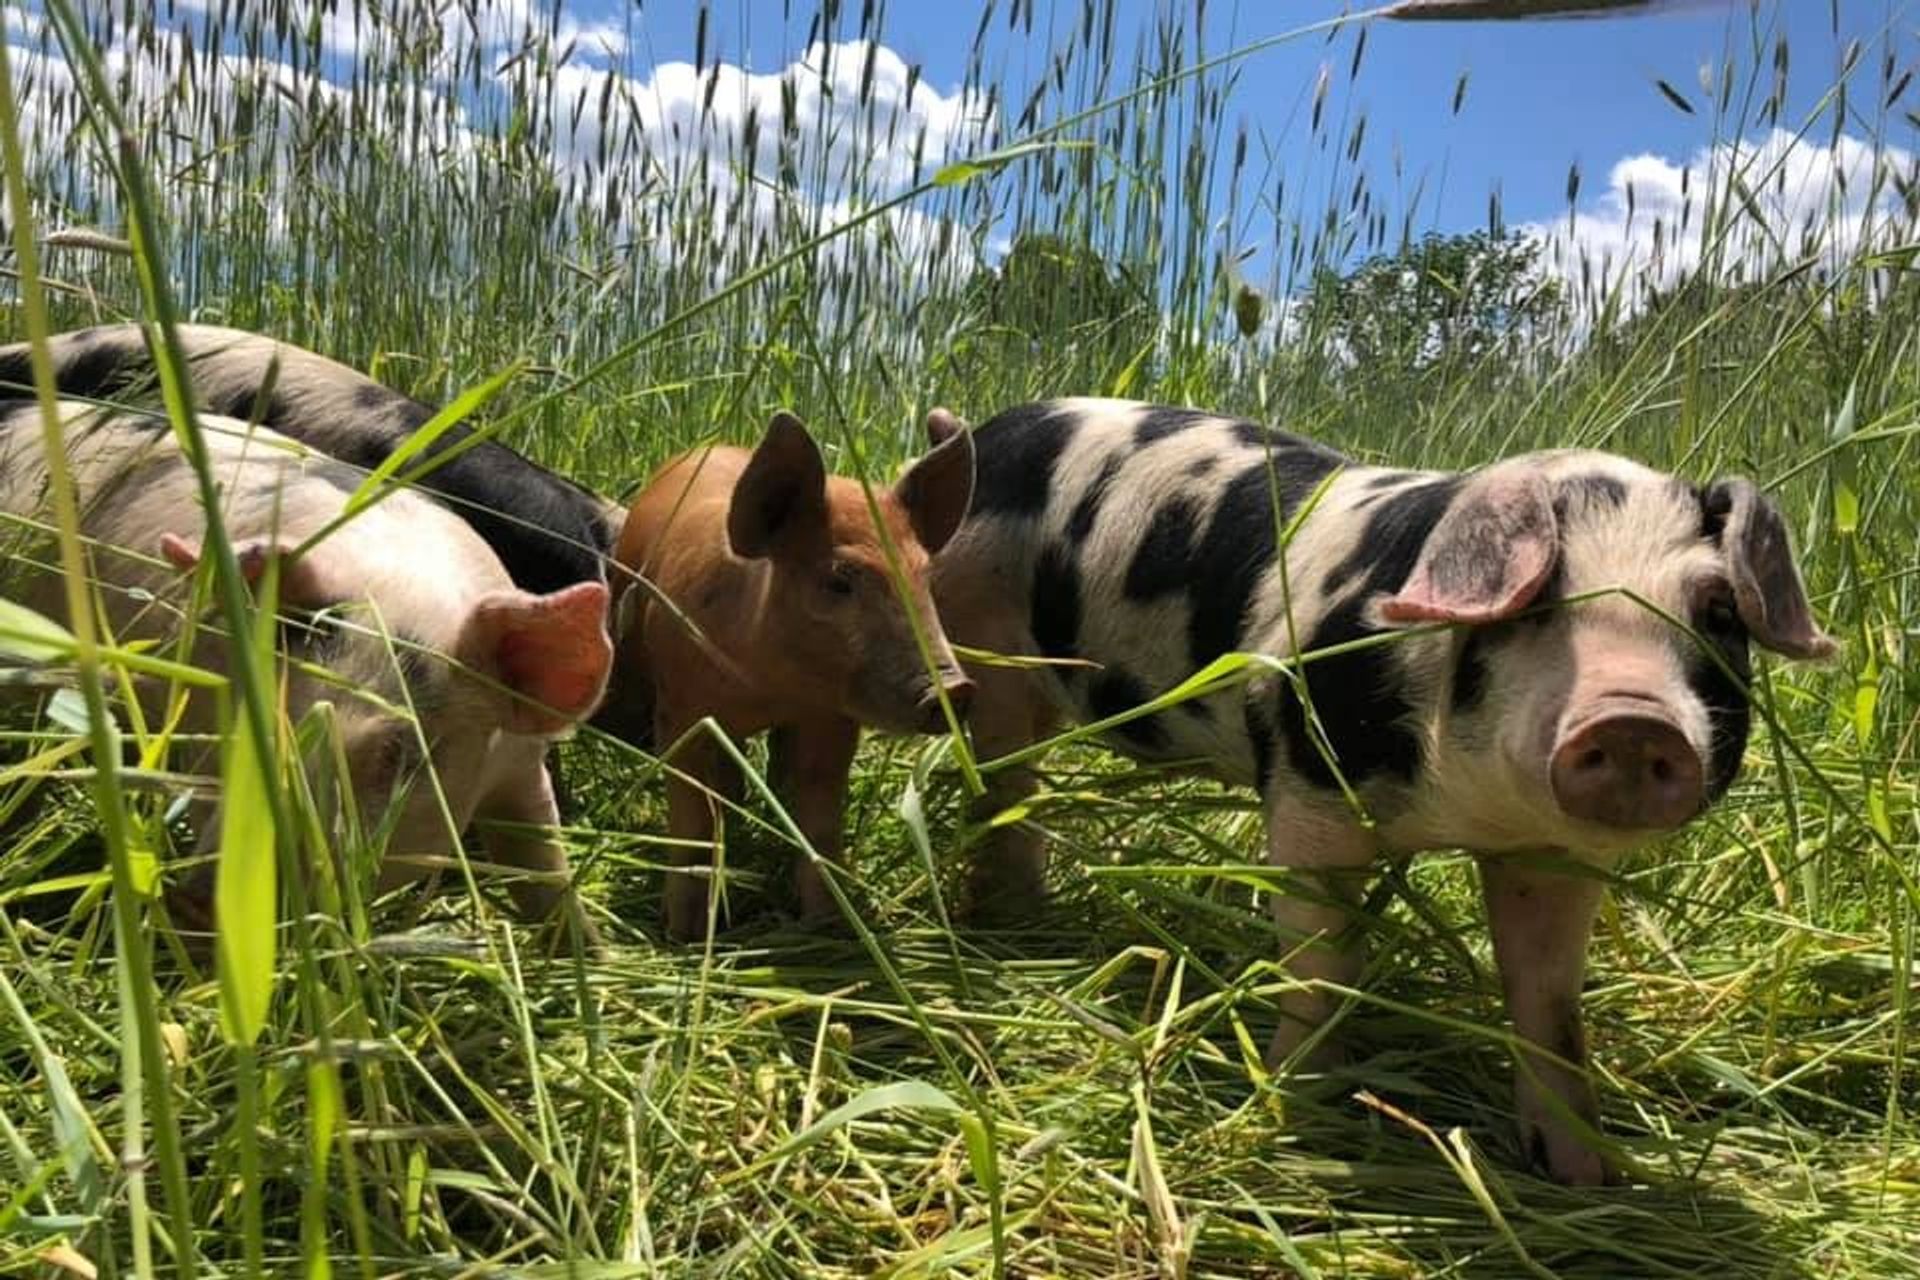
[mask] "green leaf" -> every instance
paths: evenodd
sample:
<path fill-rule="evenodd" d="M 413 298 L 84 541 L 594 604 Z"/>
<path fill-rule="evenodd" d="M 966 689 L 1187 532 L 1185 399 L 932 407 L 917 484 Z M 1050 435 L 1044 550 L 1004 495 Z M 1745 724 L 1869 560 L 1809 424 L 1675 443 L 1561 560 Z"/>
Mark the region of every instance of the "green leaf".
<path fill-rule="evenodd" d="M 306 1183 L 302 1195 L 302 1250 L 305 1275 L 311 1280 L 328 1280 L 332 1273 L 327 1244 L 328 1167 L 340 1111 L 339 1089 L 333 1063 L 316 1059 L 308 1064 L 306 1072 L 308 1107 L 308 1166 Z"/>
<path fill-rule="evenodd" d="M 443 408 L 404 441 L 378 466 L 371 470 L 351 495 L 345 507 L 345 511 L 349 516 L 376 501 L 391 479 L 448 431 L 470 416 L 493 398 L 525 370 L 524 363 L 515 363 L 483 382 L 468 389 Z"/>
<path fill-rule="evenodd" d="M 411 1242 L 419 1240 L 422 1224 L 422 1210 L 429 1172 L 426 1154 L 422 1147 L 415 1145 L 409 1152 L 401 1199 L 404 1239 Z"/>
<path fill-rule="evenodd" d="M 0 599 L 0 655 L 30 662 L 49 662 L 61 660 L 71 654 L 75 639 L 68 630 L 52 619 L 12 601 Z"/>
<path fill-rule="evenodd" d="M 953 162 L 937 170 L 931 181 L 935 187 L 949 187 L 962 185 L 1025 156 L 1048 150 L 1077 150 L 1090 148 L 1091 144 L 1083 141 L 1047 141 L 1043 140 L 1016 144 L 967 160 Z"/>
<path fill-rule="evenodd" d="M 935 173 L 932 182 L 937 187 L 952 187 L 962 185 L 989 172 L 989 166 L 969 161 L 960 161 L 946 165 Z"/>
<path fill-rule="evenodd" d="M 231 1044 L 251 1044 L 263 1030 L 275 980 L 277 908 L 277 817 L 267 789 L 267 762 L 272 761 L 273 744 L 257 741 L 252 720 L 226 702 L 228 730 L 222 752 L 221 839 L 215 892 L 216 950 L 222 1029 Z M 256 649 L 256 670 L 271 671 L 278 566 L 270 568 L 248 642 Z"/>
<path fill-rule="evenodd" d="M 922 1081 L 903 1081 L 870 1089 L 829 1112 L 765 1157 L 735 1172 L 731 1177 L 738 1177 L 758 1170 L 816 1144 L 840 1129 L 871 1115 L 892 1110 L 915 1109 L 958 1114 L 964 1110 L 948 1093 Z"/>
<path fill-rule="evenodd" d="M 964 1111 L 959 1117 L 959 1125 L 968 1150 L 971 1169 L 975 1180 L 984 1194 L 995 1199 L 1001 1194 L 998 1163 L 991 1135 L 980 1116 Z"/>
<path fill-rule="evenodd" d="M 1834 450 L 1831 471 L 1833 479 L 1835 529 L 1843 535 L 1850 536 L 1858 532 L 1860 508 L 1857 476 L 1858 466 L 1854 448 L 1841 447 Z M 1836 445 L 1844 445 L 1853 436 L 1857 417 L 1857 384 L 1850 384 L 1845 399 L 1835 415 L 1830 436 Z"/>

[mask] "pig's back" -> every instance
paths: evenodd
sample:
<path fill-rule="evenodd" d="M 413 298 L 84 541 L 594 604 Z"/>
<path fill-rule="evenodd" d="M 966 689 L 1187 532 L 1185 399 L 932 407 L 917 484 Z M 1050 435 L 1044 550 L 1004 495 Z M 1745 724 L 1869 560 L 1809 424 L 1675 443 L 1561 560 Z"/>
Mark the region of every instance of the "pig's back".
<path fill-rule="evenodd" d="M 96 570 L 114 586 L 160 593 L 179 584 L 179 573 L 157 555 L 162 534 L 174 534 L 198 542 L 205 533 L 196 480 L 165 418 L 66 401 L 61 406 L 66 454 L 80 502 L 84 534 L 106 549 L 95 553 Z M 453 514 L 421 495 L 403 490 L 388 494 L 327 534 L 327 544 L 363 568 L 354 578 L 352 596 L 396 605 L 395 614 L 427 613 L 455 617 L 477 593 L 508 586 L 506 573 L 478 536 Z M 335 524 L 365 477 L 357 470 L 263 427 L 204 413 L 199 417 L 211 467 L 222 494 L 224 526 L 236 542 L 264 536 L 293 545 Z M 19 537 L 51 537 L 33 529 L 53 523 L 38 407 L 29 401 L 0 414 L 0 505 Z M 32 597 L 58 596 L 58 583 L 38 574 Z"/>
<path fill-rule="evenodd" d="M 1316 443 L 1252 423 L 1194 410 L 1086 399 L 1045 402 L 1009 410 L 977 429 L 978 471 L 973 508 L 960 539 L 942 557 L 941 576 L 991 579 L 1026 603 L 1024 624 L 1036 654 L 1098 665 L 1094 668 L 1052 667 L 1047 682 L 1063 710 L 1080 721 L 1107 718 L 1163 693 L 1226 653 L 1251 647 L 1275 652 L 1270 617 L 1284 613 L 1277 531 L 1326 484 L 1312 518 L 1290 544 L 1290 581 L 1328 554 L 1310 532 L 1347 484 L 1346 458 Z M 1248 729 L 1243 691 L 1232 690 L 1126 723 L 1112 734 L 1118 747 L 1149 759 L 1199 759 L 1226 776 L 1253 782 L 1263 770 L 1265 732 Z M 967 619 L 947 618 L 948 629 L 964 642 Z"/>

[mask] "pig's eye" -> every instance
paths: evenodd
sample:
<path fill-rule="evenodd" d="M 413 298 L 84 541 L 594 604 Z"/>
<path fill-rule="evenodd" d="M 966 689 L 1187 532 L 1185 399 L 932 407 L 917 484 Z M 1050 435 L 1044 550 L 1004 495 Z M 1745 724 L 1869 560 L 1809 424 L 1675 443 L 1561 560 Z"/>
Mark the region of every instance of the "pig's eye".
<path fill-rule="evenodd" d="M 1700 619 L 1703 629 L 1710 634 L 1723 636 L 1737 633 L 1741 626 L 1736 607 L 1730 594 L 1720 590 L 1709 597 L 1701 613 Z"/>
<path fill-rule="evenodd" d="M 843 598 L 852 596 L 856 591 L 858 572 L 851 564 L 837 563 L 823 580 L 823 588 L 830 595 Z"/>

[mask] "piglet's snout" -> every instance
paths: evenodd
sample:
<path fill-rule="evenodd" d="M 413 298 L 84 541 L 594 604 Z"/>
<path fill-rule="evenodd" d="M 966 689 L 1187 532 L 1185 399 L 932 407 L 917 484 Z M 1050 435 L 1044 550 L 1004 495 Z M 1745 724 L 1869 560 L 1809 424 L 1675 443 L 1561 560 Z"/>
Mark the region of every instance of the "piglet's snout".
<path fill-rule="evenodd" d="M 970 707 L 974 691 L 974 682 L 958 672 L 944 673 L 940 685 L 953 708 L 956 718 L 964 722 Z M 930 691 L 920 704 L 924 730 L 931 733 L 944 733 L 948 726 L 938 695 Z"/>
<path fill-rule="evenodd" d="M 1683 825 L 1701 809 L 1704 797 L 1704 769 L 1699 755 L 1680 728 L 1664 715 L 1656 703 L 1635 698 L 1607 699 L 1558 742 L 1551 763 L 1551 785 L 1557 804 L 1571 817 L 1618 829 L 1669 830 Z"/>

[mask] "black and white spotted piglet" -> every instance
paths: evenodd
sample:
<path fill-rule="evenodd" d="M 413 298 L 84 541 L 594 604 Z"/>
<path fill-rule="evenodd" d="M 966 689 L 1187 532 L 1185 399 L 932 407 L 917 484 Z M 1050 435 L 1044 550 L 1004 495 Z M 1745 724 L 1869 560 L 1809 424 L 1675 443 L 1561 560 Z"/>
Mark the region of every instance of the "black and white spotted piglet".
<path fill-rule="evenodd" d="M 1346 987 L 1359 977 L 1360 951 L 1345 936 L 1364 872 L 1379 855 L 1458 846 L 1478 854 L 1496 955 L 1516 1029 L 1533 1048 L 1517 1066 L 1517 1104 L 1529 1152 L 1561 1181 L 1596 1183 L 1607 1169 L 1586 1138 L 1596 1121 L 1579 1007 L 1587 941 L 1605 870 L 1625 851 L 1684 824 L 1729 787 L 1748 737 L 1748 639 L 1789 658 L 1820 658 L 1834 645 L 1814 624 L 1778 509 L 1743 478 L 1697 487 L 1611 454 L 1566 450 L 1523 455 L 1466 475 L 1364 467 L 1303 439 L 1196 411 L 1101 400 L 1063 400 L 1012 408 L 979 427 L 973 513 L 936 564 L 936 602 L 956 644 L 1082 662 L 1041 668 L 980 667 L 971 718 L 978 753 L 991 759 L 1045 735 L 1062 718 L 1086 721 L 1126 712 L 1229 651 L 1303 655 L 1390 632 L 1408 633 L 1304 662 L 1300 682 L 1275 676 L 1122 724 L 1109 737 L 1120 750 L 1151 760 L 1188 760 L 1263 792 L 1271 862 L 1298 874 L 1273 903 L 1297 978 Z M 974 863 L 974 894 L 983 907 L 1031 900 L 1043 891 L 1044 851 L 1031 829 L 999 829 Z M 1330 1011 L 1336 997 L 1316 982 L 1285 995 L 1273 1054 L 1288 1059 Z M 1034 788 L 1029 770 L 995 772 L 987 805 L 1002 809 Z M 1276 537 L 1317 493 L 1284 549 Z"/>

